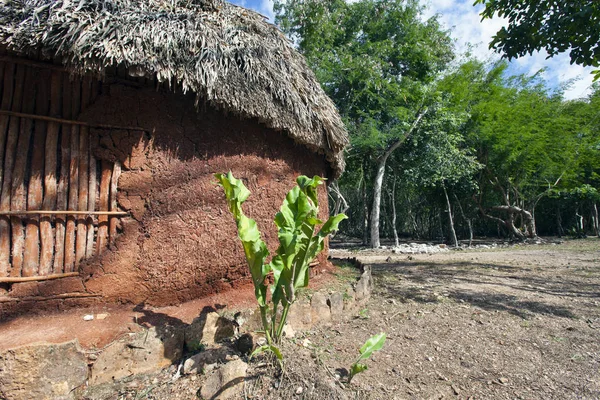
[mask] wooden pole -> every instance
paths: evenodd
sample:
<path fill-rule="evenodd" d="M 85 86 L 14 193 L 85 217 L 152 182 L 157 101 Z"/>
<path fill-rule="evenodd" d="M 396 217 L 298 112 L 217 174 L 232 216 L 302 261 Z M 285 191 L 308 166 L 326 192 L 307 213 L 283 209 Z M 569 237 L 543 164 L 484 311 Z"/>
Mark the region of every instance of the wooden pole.
<path fill-rule="evenodd" d="M 79 125 L 71 125 L 71 155 L 69 173 L 69 183 L 68 206 L 68 210 L 78 210 L 79 179 L 79 162 L 80 158 L 79 151 Z M 66 231 L 65 238 L 65 272 L 72 272 L 75 267 L 76 222 L 73 215 L 67 215 Z M 81 89 L 81 81 L 75 80 L 72 86 L 72 100 L 71 104 L 72 118 L 76 118 L 80 111 Z"/>
<path fill-rule="evenodd" d="M 45 144 L 47 125 L 46 121 L 35 121 L 34 127 L 33 146 L 29 184 L 27 195 L 27 210 L 41 210 L 43 199 L 43 183 L 45 148 Z M 23 268 L 23 276 L 32 276 L 38 274 L 39 269 L 40 251 L 40 233 L 39 228 L 40 220 L 38 215 L 33 217 L 26 219 L 25 234 L 25 240 Z M 49 102 L 50 70 L 37 71 L 38 77 L 36 81 L 37 90 L 35 104 L 35 110 L 36 114 L 44 115 L 48 113 L 49 109 Z"/>
<path fill-rule="evenodd" d="M 61 168 L 57 191 L 57 200 L 56 207 L 60 210 L 65 210 L 67 207 L 70 158 L 70 145 L 71 127 L 64 123 L 61 127 Z M 66 220 L 66 215 L 59 215 L 55 221 L 55 229 L 56 235 L 54 265 L 53 272 L 58 273 L 64 272 L 65 242 Z M 71 118 L 72 111 L 71 108 L 72 85 L 67 74 L 63 74 L 62 115 L 65 118 Z"/>
<path fill-rule="evenodd" d="M 115 161 L 112 174 L 110 188 L 110 211 L 118 211 L 118 205 L 117 198 L 118 188 L 117 186 L 119 177 L 121 173 L 121 165 L 119 161 Z M 114 243 L 116 239 L 117 235 L 118 216 L 111 216 L 109 220 L 109 242 Z"/>
<path fill-rule="evenodd" d="M 46 296 L 44 297 L 40 296 L 20 297 L 6 297 L 0 298 L 0 303 L 19 302 L 33 301 L 38 302 L 59 299 L 82 298 L 99 298 L 102 296 L 97 294 L 83 293 L 79 293 L 67 293 L 50 296 Z"/>
<path fill-rule="evenodd" d="M 84 126 L 79 129 L 79 182 L 78 205 L 78 210 L 88 210 L 88 191 L 89 183 L 88 179 L 89 161 L 89 128 Z M 81 216 L 77 221 L 76 253 L 75 266 L 79 266 L 80 261 L 84 259 L 86 252 L 87 230 L 87 223 L 85 217 Z M 85 107 L 89 96 L 89 79 L 84 79 L 82 85 L 82 107 Z"/>
<path fill-rule="evenodd" d="M 35 215 L 62 215 L 85 216 L 91 216 L 95 215 L 102 216 L 124 216 L 130 214 L 125 211 L 97 211 L 75 210 L 24 210 L 22 211 L 0 211 L 0 215 L 12 216 Z"/>
<path fill-rule="evenodd" d="M 99 210 L 106 211 L 109 207 L 109 195 L 112 170 L 112 163 L 103 159 L 101 163 L 102 168 L 99 192 Z M 96 253 L 101 254 L 107 245 L 108 228 L 108 216 L 104 215 L 98 217 L 98 228 L 96 248 Z"/>
<path fill-rule="evenodd" d="M 2 92 L 2 98 L 1 105 L 2 109 L 11 109 L 14 90 L 14 80 L 15 64 L 8 64 L 3 68 L 2 75 L 0 77 L 3 81 Z M 0 115 L 0 190 L 1 192 L 4 172 L 4 151 L 6 142 L 8 125 L 10 117 L 5 115 Z"/>
<path fill-rule="evenodd" d="M 54 122 L 71 125 L 82 126 L 86 126 L 91 128 L 107 130 L 127 130 L 136 131 L 151 132 L 149 130 L 141 127 L 125 126 L 121 126 L 106 124 L 89 124 L 89 123 L 68 118 L 60 118 L 48 116 L 39 115 L 31 113 L 27 113 L 4 110 L 0 110 L 0 115 L 10 116 L 33 119 L 34 120 L 41 120 L 49 122 Z"/>
<path fill-rule="evenodd" d="M 10 268 L 10 230 L 7 219 L 0 217 L 0 276 L 6 276 Z M 5 150 L 7 139 L 7 133 L 10 117 L 2 115 L 0 117 L 0 210 L 6 210 L 3 206 L 4 202 L 3 189 L 4 176 L 6 173 L 5 163 L 6 155 Z M 2 100 L 1 105 L 4 110 L 12 107 L 14 92 L 14 85 L 15 65 L 11 63 L 5 66 L 2 78 L 3 80 Z M 10 151 L 7 147 L 6 151 Z M 10 168 L 13 168 L 11 163 Z"/>
<path fill-rule="evenodd" d="M 19 277 L 0 277 L 0 283 L 17 283 L 35 281 L 40 281 L 51 280 L 75 276 L 79 276 L 79 272 L 70 272 L 72 273 L 67 273 L 47 275 L 43 276 Z"/>
<path fill-rule="evenodd" d="M 56 205 L 57 191 L 57 153 L 60 124 L 50 121 L 47 125 L 47 130 L 45 146 L 44 181 L 44 195 L 42 208 L 48 210 L 55 209 Z M 52 270 L 52 266 L 54 250 L 54 237 L 50 215 L 43 215 L 40 219 L 40 234 L 41 248 L 39 275 L 48 275 Z M 52 72 L 50 87 L 50 115 L 59 115 L 61 102 L 61 73 L 56 71 Z"/>
<path fill-rule="evenodd" d="M 88 211 L 92 212 L 96 209 L 97 189 L 97 161 L 93 154 L 94 150 L 97 148 L 99 139 L 97 132 L 88 130 L 89 140 L 89 147 L 88 151 L 89 155 L 88 200 Z M 86 258 L 91 258 L 94 253 L 94 220 L 90 215 L 87 219 L 87 241 L 85 254 Z M 91 86 L 90 97 L 88 106 L 94 102 L 98 95 L 99 85 L 98 81 L 94 79 Z"/>
<path fill-rule="evenodd" d="M 12 179 L 11 196 L 11 210 L 23 210 L 26 206 L 26 195 L 27 189 L 25 185 L 25 178 L 26 172 L 33 126 L 33 121 L 28 119 L 21 118 L 20 123 L 17 146 Z M 14 216 L 11 219 L 12 249 L 12 265 L 11 276 L 22 276 L 23 270 L 25 235 L 22 217 Z M 35 95 L 34 72 L 31 67 L 26 67 L 24 85 L 23 106 L 23 111 L 30 113 L 34 111 L 35 105 Z"/>

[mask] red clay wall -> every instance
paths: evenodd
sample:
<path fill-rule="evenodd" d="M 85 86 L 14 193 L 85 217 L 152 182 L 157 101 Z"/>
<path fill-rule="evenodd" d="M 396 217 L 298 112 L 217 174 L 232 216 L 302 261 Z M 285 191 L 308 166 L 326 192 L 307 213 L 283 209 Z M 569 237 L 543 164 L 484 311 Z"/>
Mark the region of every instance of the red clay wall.
<path fill-rule="evenodd" d="M 156 305 L 174 304 L 220 291 L 235 289 L 237 285 L 248 283 L 248 274 L 242 249 L 238 241 L 235 224 L 227 208 L 222 190 L 215 182 L 214 173 L 232 171 L 235 176 L 244 180 L 252 195 L 245 205 L 246 213 L 257 221 L 271 252 L 277 248 L 276 230 L 272 220 L 288 190 L 293 186 L 298 175 L 325 175 L 327 167 L 323 158 L 294 143 L 286 135 L 266 129 L 255 121 L 243 121 L 208 108 L 198 113 L 190 97 L 113 84 L 80 119 L 94 123 L 144 127 L 149 133 L 102 130 L 97 157 L 122 161 L 123 169 L 119 182 L 119 206 L 131 212 L 132 218 L 122 219 L 122 234 L 112 250 L 82 267 L 86 292 L 99 294 L 111 300 Z M 328 214 L 326 190 L 319 192 L 322 217 Z"/>

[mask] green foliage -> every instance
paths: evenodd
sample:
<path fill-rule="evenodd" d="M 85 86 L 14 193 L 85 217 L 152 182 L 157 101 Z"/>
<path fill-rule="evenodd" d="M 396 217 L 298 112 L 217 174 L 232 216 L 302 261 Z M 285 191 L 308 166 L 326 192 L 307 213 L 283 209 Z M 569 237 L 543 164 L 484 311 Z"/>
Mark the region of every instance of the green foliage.
<path fill-rule="evenodd" d="M 360 349 L 360 355 L 352 365 L 350 369 L 348 379 L 349 384 L 355 375 L 368 369 L 367 365 L 361 363 L 361 361 L 367 360 L 373 353 L 373 352 L 381 350 L 385 342 L 386 338 L 386 334 L 382 332 L 369 338 Z"/>
<path fill-rule="evenodd" d="M 324 179 L 317 176 L 310 178 L 303 176 L 297 177 L 297 186 L 288 192 L 279 211 L 275 217 L 275 223 L 278 229 L 279 246 L 270 263 L 266 263 L 269 252 L 260 234 L 255 221 L 245 216 L 242 210 L 242 205 L 250 193 L 241 180 L 237 179 L 230 173 L 215 175 L 224 190 L 230 209 L 237 223 L 238 235 L 242 243 L 255 288 L 255 295 L 261 311 L 261 317 L 268 344 L 258 350 L 274 352 L 280 359 L 280 351 L 272 344 L 280 341 L 290 305 L 296 300 L 296 290 L 309 286 L 309 264 L 323 250 L 325 237 L 338 230 L 339 223 L 347 218 L 343 213 L 331 217 L 325 222 L 318 219 L 318 201 L 317 192 L 318 186 L 323 184 Z M 271 286 L 271 295 L 272 308 L 268 308 L 266 292 L 267 288 L 266 277 L 272 271 L 274 283 Z M 281 318 L 277 321 L 280 304 L 283 308 Z M 315 227 L 322 224 L 320 231 L 315 233 Z M 270 310 L 270 319 L 266 316 Z"/>
<path fill-rule="evenodd" d="M 525 0 L 476 0 L 475 5 L 482 4 L 486 7 L 481 14 L 484 19 L 492 19 L 496 13 L 499 17 L 508 18 L 508 26 L 501 28 L 493 38 L 489 46 L 504 54 L 509 59 L 526 55 L 542 49 L 546 50 L 550 57 L 566 51 L 570 52 L 571 62 L 585 66 L 600 66 L 600 3 L 596 0 L 563 0 L 551 1 Z M 600 76 L 600 71 L 595 71 L 597 80 Z"/>

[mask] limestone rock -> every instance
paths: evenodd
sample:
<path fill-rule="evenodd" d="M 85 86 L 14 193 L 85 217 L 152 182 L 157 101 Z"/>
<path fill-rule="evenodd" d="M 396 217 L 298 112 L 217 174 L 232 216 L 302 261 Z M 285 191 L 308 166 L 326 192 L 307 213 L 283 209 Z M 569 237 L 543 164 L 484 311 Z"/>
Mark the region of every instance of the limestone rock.
<path fill-rule="evenodd" d="M 296 301 L 291 307 L 288 314 L 287 323 L 296 330 L 300 330 L 311 329 L 313 325 L 311 309 L 311 306 L 309 302 L 303 299 Z"/>
<path fill-rule="evenodd" d="M 228 399 L 233 398 L 239 395 L 243 389 L 244 379 L 245 379 L 248 366 L 244 361 L 238 359 L 223 365 L 222 367 L 211 372 L 202 388 L 200 392 L 201 398 L 208 399 Z"/>
<path fill-rule="evenodd" d="M 359 301 L 367 300 L 370 296 L 373 286 L 373 282 L 371 272 L 371 267 L 365 264 L 364 270 L 357 284 L 355 289 L 356 293 L 356 300 Z"/>
<path fill-rule="evenodd" d="M 347 311 L 353 310 L 356 306 L 355 301 L 356 303 L 356 293 L 354 289 L 350 286 L 346 289 L 346 290 L 344 298 L 344 310 Z"/>
<path fill-rule="evenodd" d="M 73 399 L 77 398 L 75 389 L 84 384 L 87 378 L 88 368 L 86 356 L 79 348 L 78 342 L 74 340 L 63 344 L 41 344 L 25 346 L 6 351 L 0 355 L 0 398 L 8 400 L 51 399 Z"/>
<path fill-rule="evenodd" d="M 331 311 L 328 304 L 327 297 L 322 293 L 318 292 L 312 295 L 311 302 L 311 312 L 312 322 L 314 323 L 318 321 L 321 322 L 327 322 L 331 320 Z"/>
<path fill-rule="evenodd" d="M 334 320 L 339 320 L 343 318 L 344 303 L 344 299 L 342 294 L 338 292 L 335 292 L 330 295 L 329 302 L 330 309 L 331 313 L 331 318 Z"/>
<path fill-rule="evenodd" d="M 183 374 L 202 373 L 207 365 L 219 363 L 224 363 L 227 359 L 227 358 L 233 354 L 229 348 L 220 346 L 215 348 L 210 348 L 192 356 L 185 361 L 183 367 Z"/>
<path fill-rule="evenodd" d="M 99 355 L 93 366 L 90 383 L 92 386 L 130 376 L 157 370 L 170 365 L 182 356 L 183 342 L 183 336 L 181 330 L 169 327 L 152 328 L 133 334 L 112 343 L 103 350 Z"/>
<path fill-rule="evenodd" d="M 210 346 L 219 342 L 226 338 L 233 337 L 236 333 L 237 326 L 235 322 L 220 316 L 215 312 L 211 312 L 202 315 L 194 320 L 186 329 L 185 334 L 185 343 L 188 350 L 196 350 L 200 344 L 204 344 Z"/>

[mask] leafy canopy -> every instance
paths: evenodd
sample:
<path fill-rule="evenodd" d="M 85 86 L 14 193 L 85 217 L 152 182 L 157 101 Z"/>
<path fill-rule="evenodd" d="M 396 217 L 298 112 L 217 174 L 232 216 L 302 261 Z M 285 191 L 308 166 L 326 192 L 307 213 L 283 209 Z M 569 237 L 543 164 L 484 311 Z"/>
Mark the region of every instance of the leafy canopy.
<path fill-rule="evenodd" d="M 474 5 L 483 4 L 485 8 L 481 15 L 485 19 L 491 19 L 495 14 L 508 19 L 508 26 L 501 28 L 493 38 L 490 47 L 503 54 L 510 59 L 526 55 L 542 49 L 546 50 L 550 57 L 566 51 L 570 52 L 571 62 L 585 66 L 600 66 L 600 2 L 596 0 L 560 0 L 550 1 L 528 0 L 476 0 Z M 597 80 L 600 76 L 600 71 L 595 71 Z"/>

